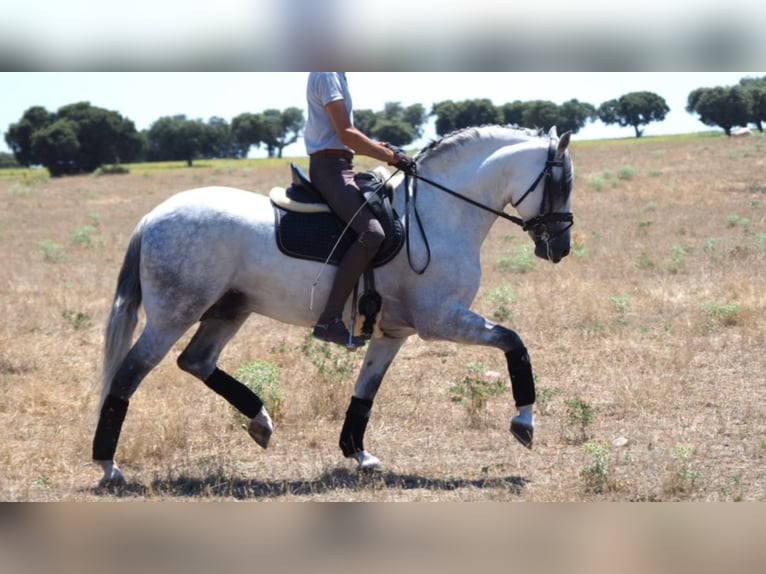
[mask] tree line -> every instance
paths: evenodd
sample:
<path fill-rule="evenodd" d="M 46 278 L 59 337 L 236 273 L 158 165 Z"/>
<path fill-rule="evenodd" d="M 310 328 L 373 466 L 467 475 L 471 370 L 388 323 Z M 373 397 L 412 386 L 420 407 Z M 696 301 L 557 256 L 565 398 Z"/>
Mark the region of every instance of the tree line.
<path fill-rule="evenodd" d="M 190 167 L 197 158 L 246 158 L 252 147 L 264 147 L 269 157 L 282 157 L 283 149 L 299 140 L 306 121 L 301 108 L 271 109 L 258 113 L 242 113 L 229 122 L 217 116 L 206 121 L 179 115 L 161 117 L 146 130 L 138 131 L 132 121 L 116 112 L 94 106 L 87 102 L 77 102 L 51 112 L 40 106 L 29 107 L 19 121 L 10 125 L 4 137 L 13 154 L 0 154 L 0 168 L 12 165 L 47 167 L 52 176 L 91 172 L 103 165 L 147 161 L 186 161 Z M 568 130 L 576 133 L 588 123 L 598 119 L 604 123 L 634 128 L 635 137 L 641 137 L 645 126 L 665 119 L 670 108 L 662 97 L 648 90 L 629 93 L 596 106 L 573 99 L 559 105 L 547 100 L 515 101 L 496 106 L 489 99 L 445 100 L 434 104 L 428 113 L 422 104 L 405 106 L 397 102 L 386 103 L 382 111 L 363 109 L 354 111 L 354 124 L 373 138 L 404 148 L 419 139 L 429 118 L 435 116 L 436 133 L 441 136 L 468 126 L 499 123 L 547 129 L 555 125 L 561 133 Z M 752 124 L 762 132 L 766 114 L 766 78 L 743 78 L 738 85 L 729 87 L 699 88 L 689 94 L 686 109 L 706 125 L 720 127 L 729 136 L 733 127 Z"/>

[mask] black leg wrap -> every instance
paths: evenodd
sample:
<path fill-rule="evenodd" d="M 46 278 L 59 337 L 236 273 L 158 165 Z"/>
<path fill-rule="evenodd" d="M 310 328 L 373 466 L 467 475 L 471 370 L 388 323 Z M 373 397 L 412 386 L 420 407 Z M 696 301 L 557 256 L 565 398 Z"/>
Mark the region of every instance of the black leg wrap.
<path fill-rule="evenodd" d="M 362 399 L 352 397 L 350 404 L 347 410 L 340 437 L 339 445 L 345 457 L 349 457 L 364 450 L 363 443 L 363 439 L 369 419 L 373 402 L 372 400 Z"/>
<path fill-rule="evenodd" d="M 536 399 L 534 378 L 531 365 L 530 359 L 526 348 L 522 347 L 520 349 L 509 351 L 506 356 L 511 382 L 512 390 L 516 406 L 526 406 L 534 403 Z"/>
<path fill-rule="evenodd" d="M 207 386 L 224 398 L 244 415 L 248 418 L 252 418 L 256 416 L 263 406 L 262 400 L 249 388 L 220 369 L 216 368 L 212 374 L 204 381 Z"/>
<path fill-rule="evenodd" d="M 93 460 L 114 460 L 114 456 L 122 427 L 126 414 L 130 402 L 112 395 L 107 395 L 101 410 L 98 424 L 94 437 L 92 448 L 92 456 Z"/>

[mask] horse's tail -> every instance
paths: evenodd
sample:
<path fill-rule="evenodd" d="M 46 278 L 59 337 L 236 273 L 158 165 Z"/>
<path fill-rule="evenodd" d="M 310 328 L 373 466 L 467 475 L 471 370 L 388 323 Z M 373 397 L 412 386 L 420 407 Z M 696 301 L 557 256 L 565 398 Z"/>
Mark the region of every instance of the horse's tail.
<path fill-rule="evenodd" d="M 146 222 L 144 218 L 137 226 L 132 234 L 118 278 L 116 290 L 105 333 L 104 351 L 101 378 L 101 399 L 99 405 L 99 412 L 109 391 L 111 382 L 115 375 L 118 368 L 130 349 L 138 318 L 138 310 L 142 301 L 142 293 L 140 279 L 140 260 L 142 239 Z"/>

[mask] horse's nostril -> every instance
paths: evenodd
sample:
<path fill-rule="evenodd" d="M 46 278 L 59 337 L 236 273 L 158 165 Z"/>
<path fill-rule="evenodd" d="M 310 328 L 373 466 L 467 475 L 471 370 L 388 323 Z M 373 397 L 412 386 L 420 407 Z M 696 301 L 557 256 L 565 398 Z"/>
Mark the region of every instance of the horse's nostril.
<path fill-rule="evenodd" d="M 563 251 L 562 256 L 562 258 L 568 256 L 570 253 L 570 247 L 568 247 Z"/>

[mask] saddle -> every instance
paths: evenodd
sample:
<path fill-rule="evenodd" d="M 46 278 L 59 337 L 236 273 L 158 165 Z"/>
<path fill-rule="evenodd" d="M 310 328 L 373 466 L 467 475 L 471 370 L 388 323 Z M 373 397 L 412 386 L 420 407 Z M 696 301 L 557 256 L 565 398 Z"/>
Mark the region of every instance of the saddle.
<path fill-rule="evenodd" d="M 357 239 L 357 234 L 330 209 L 319 192 L 296 163 L 291 163 L 291 185 L 286 189 L 277 186 L 271 190 L 270 195 L 275 214 L 275 236 L 278 247 L 282 253 L 291 257 L 328 263 L 337 266 L 348 249 Z M 368 339 L 372 336 L 375 321 L 382 305 L 381 296 L 375 290 L 373 269 L 384 265 L 395 257 L 404 244 L 405 236 L 402 223 L 392 206 L 393 198 L 393 186 L 385 184 L 385 176 L 377 171 L 355 173 L 355 180 L 367 204 L 383 227 L 386 237 L 370 266 L 364 273 L 364 292 L 357 302 L 359 313 L 365 318 L 361 328 L 361 336 Z M 354 299 L 358 295 L 355 288 Z"/>
<path fill-rule="evenodd" d="M 301 169 L 295 163 L 291 163 L 292 184 L 286 189 L 277 186 L 270 191 L 270 198 L 274 206 L 276 241 L 281 252 L 291 257 L 329 263 L 337 266 L 347 250 L 357 238 L 357 234 L 334 214 L 321 195 Z M 365 200 L 383 227 L 386 237 L 372 263 L 376 269 L 394 259 L 404 243 L 404 233 L 402 223 L 392 206 L 393 188 L 384 184 L 384 177 L 378 172 L 357 172 L 355 180 Z"/>

